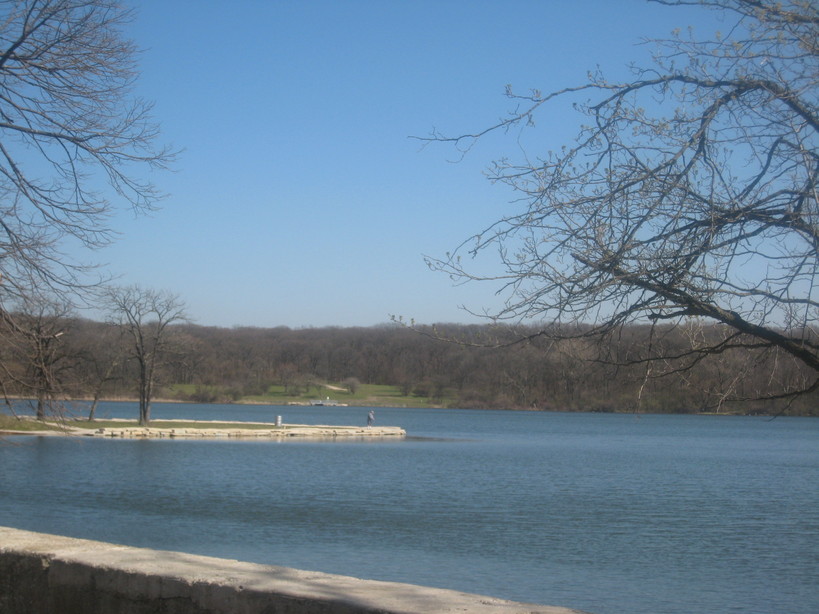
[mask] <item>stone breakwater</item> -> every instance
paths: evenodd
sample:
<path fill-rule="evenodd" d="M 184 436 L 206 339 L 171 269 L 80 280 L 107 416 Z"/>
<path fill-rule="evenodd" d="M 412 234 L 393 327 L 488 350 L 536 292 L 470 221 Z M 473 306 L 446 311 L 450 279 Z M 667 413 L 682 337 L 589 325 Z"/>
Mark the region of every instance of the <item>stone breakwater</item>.
<path fill-rule="evenodd" d="M 371 428 L 361 427 L 313 425 L 287 425 L 282 427 L 260 428 L 199 428 L 125 427 L 107 427 L 89 431 L 86 428 L 72 434 L 99 437 L 122 438 L 196 438 L 200 439 L 215 438 L 270 439 L 303 438 L 359 438 L 404 437 L 407 433 L 399 427 L 375 427 Z"/>
<path fill-rule="evenodd" d="M 152 421 L 150 426 L 139 426 L 135 420 L 122 420 L 113 425 L 108 420 L 106 425 L 97 428 L 54 423 L 58 430 L 48 430 L 22 431 L 6 430 L 3 434 L 16 435 L 98 437 L 132 439 L 271 439 L 306 438 L 328 439 L 339 438 L 400 438 L 406 436 L 406 431 L 400 427 L 388 426 L 370 427 L 334 425 L 309 425 L 233 422 L 222 421 L 216 422 L 203 421 L 157 420 Z M 194 426 L 175 426 L 180 423 Z"/>

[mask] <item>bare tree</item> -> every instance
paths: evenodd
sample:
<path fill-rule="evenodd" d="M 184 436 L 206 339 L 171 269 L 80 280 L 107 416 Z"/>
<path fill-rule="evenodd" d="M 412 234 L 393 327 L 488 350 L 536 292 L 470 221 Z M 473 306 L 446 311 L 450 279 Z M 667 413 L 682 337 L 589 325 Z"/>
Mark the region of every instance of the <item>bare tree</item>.
<path fill-rule="evenodd" d="M 95 420 L 96 410 L 105 388 L 112 383 L 122 378 L 122 371 L 127 359 L 127 349 L 124 343 L 123 330 L 118 326 L 114 326 L 109 323 L 86 323 L 85 330 L 79 332 L 73 336 L 72 350 L 75 354 L 81 368 L 82 378 L 78 384 L 84 388 L 87 395 L 91 397 L 91 403 L 88 413 L 88 421 Z"/>
<path fill-rule="evenodd" d="M 151 105 L 131 95 L 136 73 L 134 45 L 123 37 L 122 29 L 131 16 L 116 0 L 3 0 L 0 4 L 0 316 L 8 323 L 4 331 L 25 330 L 27 322 L 13 323 L 15 306 L 47 294 L 67 304 L 95 283 L 85 262 L 69 258 L 63 253 L 66 243 L 94 248 L 107 244 L 113 236 L 108 221 L 113 208 L 121 204 L 139 211 L 150 210 L 161 196 L 148 178 L 152 170 L 165 168 L 175 156 L 170 150 L 155 145 L 159 130 L 150 118 Z M 13 343 L 13 338 L 5 337 L 0 342 Z M 31 363 L 31 370 L 43 366 Z"/>
<path fill-rule="evenodd" d="M 121 35 L 130 13 L 114 0 L 7 0 L 0 3 L 0 308 L 10 297 L 27 295 L 32 287 L 47 286 L 62 294 L 84 285 L 84 263 L 71 261 L 59 249 L 69 239 L 93 248 L 106 244 L 113 234 L 107 223 L 112 207 L 122 202 L 140 212 L 152 208 L 160 195 L 148 178 L 152 169 L 163 168 L 173 159 L 173 152 L 155 145 L 159 130 L 149 117 L 151 105 L 130 94 L 136 77 L 134 45 Z"/>
<path fill-rule="evenodd" d="M 537 334 L 560 337 L 616 334 L 629 323 L 720 324 L 722 335 L 701 336 L 686 349 L 664 352 L 662 342 L 644 346 L 619 360 L 647 364 L 647 376 L 684 370 L 697 363 L 739 349 L 771 362 L 790 361 L 802 371 L 801 379 L 771 383 L 750 397 L 790 398 L 819 388 L 819 359 L 817 279 L 819 272 L 819 150 L 819 10 L 814 0 L 653 0 L 666 6 L 695 5 L 721 12 L 728 29 L 703 39 L 678 33 L 658 42 L 653 66 L 634 69 L 631 81 L 610 83 L 597 71 L 584 84 L 547 93 L 507 94 L 518 107 L 499 123 L 473 134 L 450 137 L 436 132 L 424 140 L 451 143 L 464 153 L 486 133 L 516 130 L 521 143 L 552 104 L 572 103 L 583 119 L 574 142 L 543 155 L 496 161 L 490 169 L 491 180 L 510 186 L 523 208 L 472 237 L 446 258 L 431 260 L 430 265 L 459 279 L 498 279 L 508 300 L 494 316 L 501 320 L 536 320 L 550 323 Z M 504 270 L 499 276 L 470 271 L 461 256 L 472 256 L 497 247 Z M 658 335 L 675 327 L 657 327 Z"/>
<path fill-rule="evenodd" d="M 343 385 L 347 390 L 350 394 L 355 395 L 359 389 L 361 384 L 359 379 L 355 377 L 348 377 L 343 381 Z"/>
<path fill-rule="evenodd" d="M 54 412 L 63 398 L 63 386 L 74 363 L 73 357 L 65 345 L 65 335 L 70 332 L 72 323 L 70 307 L 63 303 L 41 297 L 37 300 L 29 299 L 19 304 L 13 313 L 0 312 L 0 335 L 6 348 L 6 359 L 0 365 L 0 379 L 4 390 L 15 390 L 34 399 L 37 419 L 44 420 L 48 411 Z"/>
<path fill-rule="evenodd" d="M 139 403 L 139 424 L 149 425 L 151 406 L 158 368 L 169 355 L 173 338 L 169 326 L 175 323 L 186 322 L 185 305 L 177 296 L 167 292 L 144 289 L 137 286 L 113 288 L 108 296 L 113 320 L 120 326 L 130 341 L 130 357 L 135 360 L 138 369 L 137 380 Z"/>

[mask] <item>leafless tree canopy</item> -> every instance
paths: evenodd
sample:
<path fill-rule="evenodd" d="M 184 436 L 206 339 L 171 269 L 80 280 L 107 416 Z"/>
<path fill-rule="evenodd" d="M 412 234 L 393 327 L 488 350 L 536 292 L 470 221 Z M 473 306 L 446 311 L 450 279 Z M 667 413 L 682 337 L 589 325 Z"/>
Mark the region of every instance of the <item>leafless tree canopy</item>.
<path fill-rule="evenodd" d="M 149 117 L 151 105 L 132 96 L 131 90 L 135 77 L 135 45 L 123 38 L 121 29 L 130 16 L 115 0 L 3 0 L 0 4 L 0 276 L 0 299 L 23 295 L 33 287 L 45 285 L 62 292 L 77 285 L 81 263 L 73 263 L 60 253 L 61 241 L 72 238 L 90 247 L 103 245 L 112 237 L 107 218 L 113 206 L 123 203 L 142 211 L 151 207 L 160 196 L 149 178 L 151 169 L 164 167 L 173 157 L 172 153 L 155 145 L 158 130 Z"/>
<path fill-rule="evenodd" d="M 511 186 L 526 206 L 473 237 L 445 259 L 430 264 L 460 279 L 488 279 L 464 266 L 461 257 L 497 247 L 506 272 L 498 278 L 510 297 L 497 319 L 534 319 L 549 323 L 543 334 L 568 335 L 609 334 L 632 322 L 674 323 L 691 329 L 692 346 L 682 355 L 666 356 L 656 346 L 622 359 L 641 362 L 662 358 L 665 372 L 742 347 L 750 356 L 773 352 L 804 367 L 805 378 L 780 386 L 781 396 L 816 389 L 819 364 L 817 277 L 819 238 L 817 187 L 819 165 L 819 9 L 813 0 L 654 0 L 664 5 L 696 5 L 723 13 L 726 29 L 707 38 L 683 29 L 658 42 L 653 66 L 633 69 L 633 80 L 614 84 L 596 72 L 581 86 L 547 93 L 507 94 L 518 106 L 510 116 L 478 133 L 451 137 L 436 132 L 428 140 L 450 142 L 463 152 L 486 132 L 519 129 L 523 138 L 540 122 L 547 131 L 549 107 L 571 101 L 582 117 L 576 140 L 559 150 L 519 160 L 504 159 L 491 166 L 491 180 Z M 695 332 L 698 322 L 722 323 L 725 334 L 706 340 Z"/>
<path fill-rule="evenodd" d="M 63 344 L 64 337 L 71 329 L 70 309 L 67 305 L 36 300 L 28 300 L 20 305 L 20 311 L 12 314 L 0 310 L 0 341 L 3 347 L 0 353 L 0 388 L 5 406 L 12 407 L 8 392 L 22 392 L 32 397 L 36 405 L 36 417 L 43 420 L 48 412 L 58 414 L 63 390 L 63 381 L 74 366 L 75 358 Z"/>
<path fill-rule="evenodd" d="M 139 423 L 146 426 L 150 421 L 150 411 L 158 369 L 170 352 L 173 336 L 169 326 L 186 321 L 185 306 L 178 296 L 167 292 L 131 286 L 130 287 L 112 288 L 109 295 L 109 304 L 112 320 L 119 325 L 128 342 L 129 349 L 128 354 L 137 364 L 138 374 L 137 382 L 139 402 Z"/>

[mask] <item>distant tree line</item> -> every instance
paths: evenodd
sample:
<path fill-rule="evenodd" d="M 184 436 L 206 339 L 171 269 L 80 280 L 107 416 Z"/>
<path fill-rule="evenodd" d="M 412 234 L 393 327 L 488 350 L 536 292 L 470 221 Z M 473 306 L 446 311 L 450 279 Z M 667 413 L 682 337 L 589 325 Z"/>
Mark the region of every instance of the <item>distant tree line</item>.
<path fill-rule="evenodd" d="M 452 407 L 583 411 L 633 411 L 675 413 L 704 412 L 818 414 L 816 394 L 785 400 L 762 400 L 772 391 L 814 376 L 796 362 L 772 361 L 769 354 L 746 348 L 729 349 L 707 364 L 673 359 L 674 354 L 685 356 L 699 344 L 708 344 L 726 333 L 719 325 L 625 327 L 616 337 L 605 340 L 579 335 L 560 340 L 518 327 L 486 325 L 446 325 L 411 328 L 395 324 L 364 328 L 221 328 L 178 323 L 168 325 L 163 345 L 163 360 L 156 363 L 153 384 L 156 398 L 173 394 L 177 400 L 204 402 L 235 402 L 245 397 L 265 395 L 274 385 L 295 396 L 325 382 L 353 388 L 363 383 L 396 386 L 411 407 L 415 398 Z M 19 396 L 36 399 L 40 408 L 63 399 L 139 398 L 141 365 L 132 351 L 133 335 L 121 322 L 98 322 L 69 316 L 58 311 L 38 311 L 1 321 L 3 338 L 15 340 L 0 347 L 0 362 L 4 367 L 0 383 L 7 399 Z M 660 350 L 667 358 L 660 364 L 642 359 Z M 182 385 L 185 392 L 169 392 L 171 385 Z"/>

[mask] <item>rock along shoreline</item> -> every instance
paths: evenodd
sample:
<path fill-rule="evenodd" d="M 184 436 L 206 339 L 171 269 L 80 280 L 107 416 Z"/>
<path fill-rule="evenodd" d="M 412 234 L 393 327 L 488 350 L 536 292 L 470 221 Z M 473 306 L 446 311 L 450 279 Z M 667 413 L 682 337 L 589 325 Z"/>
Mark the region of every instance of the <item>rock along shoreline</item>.
<path fill-rule="evenodd" d="M 110 426 L 110 419 L 107 426 L 98 428 L 78 427 L 56 423 L 60 428 L 56 430 L 28 431 L 3 430 L 3 435 L 55 436 L 90 437 L 120 439 L 267 439 L 276 440 L 294 438 L 334 439 L 339 438 L 401 438 L 406 436 L 406 431 L 400 427 L 388 426 L 371 427 L 334 425 L 309 425 L 235 422 L 223 421 L 214 422 L 187 420 L 153 420 L 150 426 L 139 426 L 136 421 L 122 420 L 122 426 Z M 180 422 L 197 425 L 193 427 L 176 427 L 171 424 Z"/>

